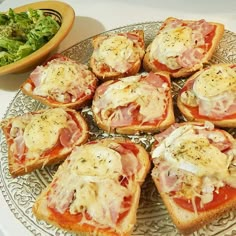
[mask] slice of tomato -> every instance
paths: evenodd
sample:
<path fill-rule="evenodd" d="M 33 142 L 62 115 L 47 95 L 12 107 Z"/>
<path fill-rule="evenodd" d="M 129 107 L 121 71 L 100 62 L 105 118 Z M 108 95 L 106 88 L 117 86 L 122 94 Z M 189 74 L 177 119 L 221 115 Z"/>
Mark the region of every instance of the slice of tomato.
<path fill-rule="evenodd" d="M 58 223 L 61 227 L 69 229 L 78 228 L 79 228 L 85 232 L 94 232 L 95 228 L 97 227 L 92 224 L 88 224 L 91 219 L 92 221 L 92 217 L 86 212 L 85 212 L 83 217 L 82 213 L 72 214 L 67 209 L 64 213 L 60 213 L 58 212 L 53 208 L 48 208 L 49 212 L 50 210 L 50 215 L 49 219 L 53 221 Z M 126 196 L 128 197 L 124 197 L 124 199 L 122 203 L 122 207 L 126 210 L 119 214 L 117 221 L 117 224 L 121 222 L 127 215 L 131 206 L 132 202 L 132 196 Z M 120 234 L 113 232 L 112 233 L 113 229 L 110 227 L 107 227 L 99 229 L 99 232 L 106 232 L 110 231 L 109 235 L 119 236 L 118 235 Z M 79 224 L 82 220 L 83 218 L 84 217 L 85 217 L 88 222 L 88 223 L 82 223 L 81 225 Z"/>
<path fill-rule="evenodd" d="M 236 193 L 236 188 L 231 187 L 227 185 L 221 188 L 220 188 L 218 193 L 214 192 L 213 196 L 213 200 L 210 202 L 203 205 L 205 206 L 201 207 L 200 202 L 200 198 L 198 197 L 196 197 L 195 202 L 197 211 L 200 212 L 202 212 L 216 208 L 221 205 L 226 203 L 233 199 L 235 199 Z M 192 212 L 194 212 L 193 204 L 192 204 L 191 200 L 183 198 L 179 198 L 173 197 L 174 202 L 179 206 L 182 208 Z"/>
<path fill-rule="evenodd" d="M 227 115 L 222 118 L 223 117 L 218 117 L 216 116 L 212 117 L 201 115 L 199 113 L 199 109 L 197 105 L 197 107 L 193 107 L 186 105 L 184 105 L 190 112 L 194 118 L 195 117 L 197 119 L 202 119 L 209 120 L 210 117 L 210 120 L 214 121 L 218 121 L 224 119 L 236 119 L 236 113 L 229 115 Z"/>
<path fill-rule="evenodd" d="M 153 63 L 156 68 L 160 71 L 165 71 L 173 73 L 177 72 L 179 69 L 173 70 L 168 67 L 164 64 L 160 63 L 159 61 L 155 59 L 154 61 L 153 59 Z"/>
<path fill-rule="evenodd" d="M 57 212 L 55 209 L 51 208 L 47 208 L 49 209 L 51 213 L 50 215 L 50 219 L 56 221 L 59 225 L 64 226 L 73 224 L 77 224 L 77 223 L 81 222 L 81 221 L 83 217 L 82 213 L 72 214 L 74 215 L 70 214 L 70 212 L 68 210 L 63 213 L 64 214 Z"/>

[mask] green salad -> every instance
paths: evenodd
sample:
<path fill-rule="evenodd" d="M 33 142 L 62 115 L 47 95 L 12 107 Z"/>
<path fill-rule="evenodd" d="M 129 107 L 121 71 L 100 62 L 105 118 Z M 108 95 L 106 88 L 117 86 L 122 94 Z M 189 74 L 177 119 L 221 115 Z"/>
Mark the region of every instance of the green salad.
<path fill-rule="evenodd" d="M 41 47 L 45 44 L 56 34 L 60 27 L 57 21 L 48 15 L 44 15 L 44 12 L 41 10 L 30 9 L 26 12 L 15 13 L 14 10 L 10 9 L 7 13 L 0 13 L 0 66 L 3 66 L 19 60 L 32 53 Z"/>

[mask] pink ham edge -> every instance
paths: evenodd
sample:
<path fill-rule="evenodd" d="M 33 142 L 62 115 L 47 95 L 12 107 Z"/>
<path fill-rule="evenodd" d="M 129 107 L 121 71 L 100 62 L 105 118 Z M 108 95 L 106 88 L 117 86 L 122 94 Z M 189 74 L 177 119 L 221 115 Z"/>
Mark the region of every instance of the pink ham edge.
<path fill-rule="evenodd" d="M 79 127 L 77 125 L 75 121 L 69 115 L 68 127 L 61 130 L 61 133 L 59 139 L 60 139 L 60 143 L 65 147 L 69 147 L 73 146 L 73 145 L 80 136 L 81 135 L 81 131 Z"/>

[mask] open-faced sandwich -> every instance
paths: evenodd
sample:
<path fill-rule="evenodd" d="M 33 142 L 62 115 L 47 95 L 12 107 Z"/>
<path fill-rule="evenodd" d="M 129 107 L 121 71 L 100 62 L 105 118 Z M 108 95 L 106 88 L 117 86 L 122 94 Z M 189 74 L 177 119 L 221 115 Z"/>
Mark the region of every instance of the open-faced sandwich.
<path fill-rule="evenodd" d="M 92 70 L 97 77 L 102 80 L 106 80 L 119 78 L 134 75 L 139 71 L 141 66 L 143 57 L 145 52 L 144 33 L 142 30 L 138 30 L 125 33 L 118 33 L 103 35 L 98 36 L 93 39 L 93 44 L 94 50 L 90 60 L 90 66 Z"/>
<path fill-rule="evenodd" d="M 66 108 L 49 108 L 51 109 L 42 110 L 23 114 L 23 115 L 11 118 L 7 118 L 6 120 L 2 121 L 1 126 L 5 135 L 8 148 L 8 161 L 10 174 L 14 177 L 26 174 L 36 169 L 38 169 L 47 165 L 57 163 L 65 159 L 67 155 L 71 152 L 72 148 L 87 141 L 88 137 L 88 127 L 86 122 L 80 113 L 79 113 L 74 110 Z"/>
<path fill-rule="evenodd" d="M 205 21 L 204 19 L 200 20 L 185 20 L 169 17 L 163 23 L 154 39 L 147 48 L 144 58 L 143 63 L 145 70 L 150 71 L 165 71 L 170 73 L 171 77 L 177 78 L 187 76 L 202 68 L 204 63 L 207 63 L 212 56 L 222 37 L 224 32 L 224 25 L 218 23 Z"/>
<path fill-rule="evenodd" d="M 163 132 L 157 135 L 152 151 L 152 159 L 154 166 L 152 173 L 152 177 L 172 219 L 177 228 L 185 235 L 193 232 L 223 215 L 224 213 L 236 208 L 236 141 L 226 130 L 216 129 L 211 122 L 197 123 L 186 122 L 186 123 L 175 124 Z"/>
<path fill-rule="evenodd" d="M 51 107 L 64 107 L 76 109 L 83 107 L 89 103 L 92 99 L 97 86 L 97 79 L 95 75 L 90 71 L 86 65 L 77 62 L 65 56 L 59 54 L 55 54 L 44 64 L 36 67 L 30 75 L 28 79 L 21 85 L 22 92 L 47 105 Z"/>
<path fill-rule="evenodd" d="M 97 88 L 92 104 L 92 109 L 96 123 L 102 129 L 108 132 L 114 132 L 124 134 L 134 134 L 142 132 L 156 132 L 166 128 L 175 121 L 171 93 L 171 85 L 169 75 L 166 73 L 144 73 L 115 80 L 106 81 Z"/>
<path fill-rule="evenodd" d="M 150 162 L 149 155 L 143 147 L 128 140 L 115 138 L 117 139 L 106 139 L 93 141 L 75 148 L 67 159 L 59 167 L 52 181 L 44 191 L 38 197 L 33 207 L 33 212 L 37 218 L 62 228 L 76 233 L 80 235 L 99 235 L 110 236 L 131 235 L 136 219 L 136 214 L 139 202 L 140 194 L 140 187 L 144 180 L 150 168 Z"/>
<path fill-rule="evenodd" d="M 196 73 L 189 78 L 185 83 L 183 87 L 180 91 L 178 95 L 177 104 L 180 110 L 187 120 L 192 121 L 202 121 L 206 120 L 210 121 L 216 125 L 222 127 L 236 127 L 236 64 L 216 64 L 208 67 Z"/>

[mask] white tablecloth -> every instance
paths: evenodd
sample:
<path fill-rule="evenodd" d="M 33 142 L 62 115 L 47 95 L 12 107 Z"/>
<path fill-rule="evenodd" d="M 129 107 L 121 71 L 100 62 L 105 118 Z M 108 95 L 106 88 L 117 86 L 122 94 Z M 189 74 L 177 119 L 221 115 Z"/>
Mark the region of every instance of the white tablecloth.
<path fill-rule="evenodd" d="M 70 33 L 56 50 L 59 52 L 80 41 L 94 35 L 110 29 L 129 24 L 163 20 L 170 16 L 186 19 L 205 19 L 209 21 L 214 21 L 224 23 L 226 29 L 236 32 L 236 0 L 216 0 L 212 1 L 200 0 L 191 1 L 181 0 L 83 0 L 64 0 L 74 8 L 76 15 L 75 23 Z M 0 119 L 3 117 L 9 105 L 22 83 L 27 78 L 28 73 L 0 76 Z M 14 217 L 0 191 L 0 235 L 11 236 L 17 235 L 27 236 L 32 234 Z M 6 11 L 11 8 L 37 1 L 32 0 L 0 0 L 0 11 Z"/>

